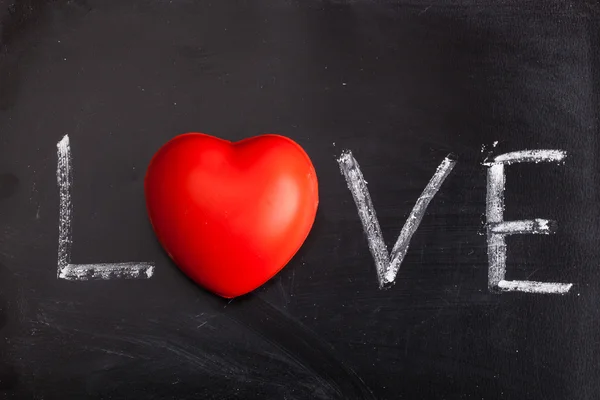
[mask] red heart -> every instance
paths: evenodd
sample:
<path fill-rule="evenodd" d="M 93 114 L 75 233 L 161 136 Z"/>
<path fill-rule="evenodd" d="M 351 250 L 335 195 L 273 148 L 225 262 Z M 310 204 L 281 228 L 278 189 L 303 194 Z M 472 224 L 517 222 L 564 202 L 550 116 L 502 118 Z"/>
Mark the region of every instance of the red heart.
<path fill-rule="evenodd" d="M 234 143 L 201 133 L 187 133 L 176 137 L 165 144 L 152 158 L 145 177 L 145 194 L 149 218 L 160 243 L 178 267 L 198 284 L 225 298 L 232 298 L 250 292 L 263 284 L 280 271 L 300 248 L 312 227 L 318 206 L 318 185 L 315 170 L 308 156 L 298 144 L 286 137 L 268 134 L 250 138 Z"/>

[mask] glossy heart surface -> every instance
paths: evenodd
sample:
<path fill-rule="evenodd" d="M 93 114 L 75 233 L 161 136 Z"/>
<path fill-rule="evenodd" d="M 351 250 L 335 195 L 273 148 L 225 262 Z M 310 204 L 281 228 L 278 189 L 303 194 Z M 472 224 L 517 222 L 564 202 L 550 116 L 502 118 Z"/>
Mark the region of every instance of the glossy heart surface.
<path fill-rule="evenodd" d="M 280 271 L 301 247 L 312 227 L 318 206 L 318 184 L 315 170 L 309 157 L 297 143 L 283 136 L 267 134 L 233 142 L 200 133 L 187 133 L 174 138 L 161 147 L 151 160 L 145 179 L 145 196 L 150 221 L 160 243 L 177 266 L 196 283 L 221 297 L 232 298 L 248 293 L 259 287 Z"/>

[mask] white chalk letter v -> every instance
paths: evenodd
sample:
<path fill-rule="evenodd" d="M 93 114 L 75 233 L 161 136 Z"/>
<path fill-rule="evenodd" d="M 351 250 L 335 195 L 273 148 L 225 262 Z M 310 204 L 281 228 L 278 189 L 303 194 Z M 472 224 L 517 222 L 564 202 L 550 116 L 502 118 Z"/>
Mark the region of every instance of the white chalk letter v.
<path fill-rule="evenodd" d="M 341 172 L 344 176 L 357 208 L 362 225 L 367 237 L 369 248 L 375 262 L 380 289 L 393 284 L 402 262 L 407 252 L 411 239 L 422 219 L 430 202 L 454 167 L 457 162 L 448 155 L 439 166 L 419 198 L 407 219 L 395 244 L 390 255 L 386 247 L 381 230 L 366 183 L 358 163 L 350 151 L 345 151 L 338 160 Z"/>

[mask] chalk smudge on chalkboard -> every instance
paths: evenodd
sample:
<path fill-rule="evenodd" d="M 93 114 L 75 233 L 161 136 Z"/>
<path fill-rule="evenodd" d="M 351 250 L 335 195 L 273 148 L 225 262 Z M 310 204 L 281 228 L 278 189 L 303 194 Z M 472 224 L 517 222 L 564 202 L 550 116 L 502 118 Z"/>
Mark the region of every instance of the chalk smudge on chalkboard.
<path fill-rule="evenodd" d="M 500 141 L 496 140 L 490 145 L 486 144 L 482 144 L 481 149 L 481 153 L 488 153 L 488 157 L 490 157 L 495 148 L 498 146 L 499 142 Z"/>
<path fill-rule="evenodd" d="M 72 241 L 72 229 L 71 225 L 73 206 L 71 198 L 73 180 L 72 161 L 69 136 L 65 135 L 57 144 L 57 180 L 60 202 L 59 215 L 58 262 L 57 278 L 74 281 L 81 281 L 98 279 L 105 280 L 118 278 L 125 279 L 139 279 L 152 278 L 154 271 L 154 264 L 150 262 L 101 263 L 95 264 L 70 264 Z"/>
<path fill-rule="evenodd" d="M 561 163 L 566 157 L 566 152 L 561 150 L 525 150 L 506 153 L 496 156 L 493 160 L 484 162 L 484 165 L 488 166 L 486 210 L 488 247 L 488 288 L 494 292 L 520 292 L 531 293 L 566 294 L 571 288 L 573 284 L 510 280 L 505 280 L 507 253 L 506 236 L 516 234 L 551 234 L 556 231 L 557 225 L 555 221 L 543 219 L 522 220 L 514 221 L 504 221 L 504 196 L 506 180 L 505 165 L 517 163 L 533 163 L 548 162 Z"/>
<path fill-rule="evenodd" d="M 364 177 L 356 160 L 350 151 L 344 151 L 338 161 L 341 171 L 345 178 L 356 205 L 362 225 L 366 235 L 370 251 L 375 261 L 380 287 L 382 288 L 393 284 L 407 251 L 412 237 L 423 219 L 428 205 L 456 164 L 453 155 L 447 156 L 437 168 L 433 176 L 421 194 L 406 221 L 394 246 L 390 255 L 385 244 L 381 230 Z"/>

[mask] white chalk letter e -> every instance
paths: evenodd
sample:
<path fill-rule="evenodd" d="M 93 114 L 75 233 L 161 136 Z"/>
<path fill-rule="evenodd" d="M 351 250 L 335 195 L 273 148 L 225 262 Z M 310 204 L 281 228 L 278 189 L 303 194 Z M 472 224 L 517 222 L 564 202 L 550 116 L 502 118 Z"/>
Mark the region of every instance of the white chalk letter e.
<path fill-rule="evenodd" d="M 519 292 L 557 294 L 566 294 L 571 288 L 573 284 L 514 280 L 510 281 L 505 280 L 507 249 L 505 236 L 515 234 L 553 234 L 557 225 L 555 221 L 540 219 L 513 221 L 504 221 L 504 203 L 505 175 L 504 166 L 517 163 L 561 162 L 566 156 L 566 152 L 559 150 L 526 150 L 502 154 L 483 164 L 488 166 L 487 181 L 487 204 L 486 208 L 487 226 L 488 258 L 489 265 L 488 276 L 488 288 L 494 292 Z"/>

